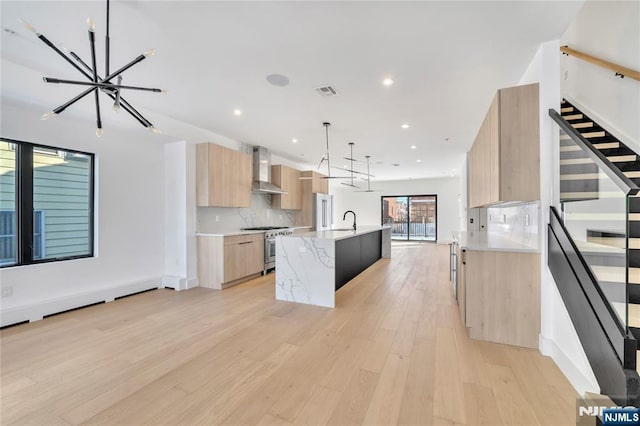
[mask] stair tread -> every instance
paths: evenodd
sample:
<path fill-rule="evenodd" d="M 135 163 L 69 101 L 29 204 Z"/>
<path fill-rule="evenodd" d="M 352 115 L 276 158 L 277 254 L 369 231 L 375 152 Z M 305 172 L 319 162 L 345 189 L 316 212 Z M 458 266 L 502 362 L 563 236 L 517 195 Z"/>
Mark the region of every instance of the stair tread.
<path fill-rule="evenodd" d="M 618 283 L 625 283 L 625 267 L 613 266 L 589 265 L 599 281 Z M 640 268 L 629 267 L 629 284 L 640 284 Z"/>
<path fill-rule="evenodd" d="M 624 254 L 625 250 L 621 248 L 606 245 L 593 242 L 576 240 L 575 243 L 580 252 L 593 254 L 594 253 L 620 254 Z"/>

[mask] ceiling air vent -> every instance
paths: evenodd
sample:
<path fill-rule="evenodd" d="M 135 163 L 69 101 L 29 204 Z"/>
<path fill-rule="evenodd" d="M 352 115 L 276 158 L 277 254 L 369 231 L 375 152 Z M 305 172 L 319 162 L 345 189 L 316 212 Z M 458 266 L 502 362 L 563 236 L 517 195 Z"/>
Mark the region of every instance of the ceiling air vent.
<path fill-rule="evenodd" d="M 337 96 L 340 94 L 338 92 L 333 86 L 329 85 L 322 85 L 324 86 L 315 87 L 314 90 L 319 94 L 324 97 L 328 97 Z"/>

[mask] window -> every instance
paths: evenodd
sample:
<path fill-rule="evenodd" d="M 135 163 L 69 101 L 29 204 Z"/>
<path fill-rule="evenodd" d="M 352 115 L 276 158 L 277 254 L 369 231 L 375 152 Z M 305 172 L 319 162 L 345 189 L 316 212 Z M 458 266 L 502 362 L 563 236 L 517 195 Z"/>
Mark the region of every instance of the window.
<path fill-rule="evenodd" d="M 93 195 L 94 155 L 7 139 L 0 139 L 0 267 L 29 264 L 93 256 Z"/>
<path fill-rule="evenodd" d="M 395 240 L 437 241 L 437 195 L 416 195 L 414 196 L 384 196 L 381 198 L 382 218 L 382 225 L 391 225 L 391 238 Z"/>

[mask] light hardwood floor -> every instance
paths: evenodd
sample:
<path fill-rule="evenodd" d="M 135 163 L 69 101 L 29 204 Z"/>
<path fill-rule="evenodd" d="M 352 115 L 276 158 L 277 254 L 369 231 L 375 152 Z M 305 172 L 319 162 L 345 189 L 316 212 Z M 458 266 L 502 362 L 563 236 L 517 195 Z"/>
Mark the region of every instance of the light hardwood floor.
<path fill-rule="evenodd" d="M 459 318 L 448 280 L 448 247 L 431 244 L 393 245 L 392 259 L 379 261 L 338 292 L 335 310 L 274 300 L 273 274 L 221 291 L 198 288 L 187 291 L 158 290 L 3 330 L 1 336 L 1 424 L 8 424 L 264 424 L 328 424 L 339 425 L 510 424 L 575 425 L 575 392 L 553 362 L 536 351 L 468 340 Z"/>

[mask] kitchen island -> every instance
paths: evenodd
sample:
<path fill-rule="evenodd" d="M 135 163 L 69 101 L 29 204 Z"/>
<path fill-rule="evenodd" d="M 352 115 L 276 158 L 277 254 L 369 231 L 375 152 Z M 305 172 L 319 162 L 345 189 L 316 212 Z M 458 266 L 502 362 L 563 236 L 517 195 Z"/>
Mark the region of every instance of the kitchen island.
<path fill-rule="evenodd" d="M 391 231 L 390 227 L 361 227 L 356 230 L 334 230 L 310 232 L 287 236 L 276 237 L 276 268 L 275 291 L 276 299 L 300 303 L 329 307 L 335 307 L 335 292 L 364 270 L 381 258 L 389 258 L 391 251 Z"/>

